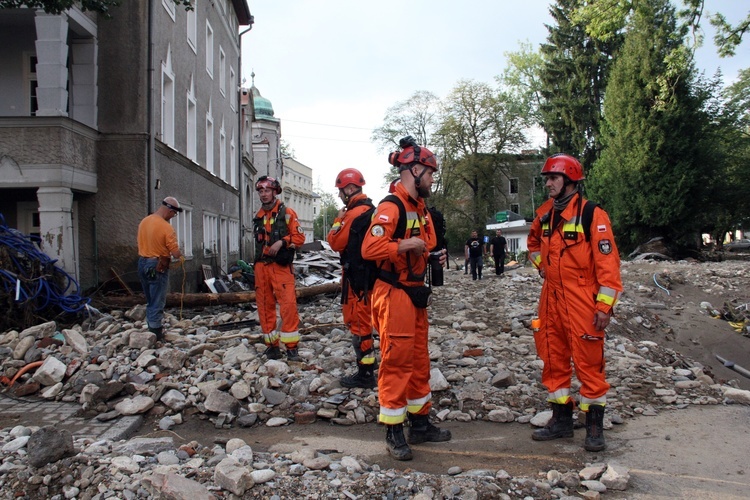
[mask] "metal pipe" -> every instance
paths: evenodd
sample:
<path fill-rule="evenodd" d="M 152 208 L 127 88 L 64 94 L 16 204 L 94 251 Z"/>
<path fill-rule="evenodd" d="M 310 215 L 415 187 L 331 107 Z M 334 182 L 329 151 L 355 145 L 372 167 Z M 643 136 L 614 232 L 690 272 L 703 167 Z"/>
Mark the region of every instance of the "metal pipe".
<path fill-rule="evenodd" d="M 750 371 L 718 355 L 714 356 L 721 362 L 722 362 L 725 367 L 729 368 L 746 377 L 746 378 L 750 378 Z"/>

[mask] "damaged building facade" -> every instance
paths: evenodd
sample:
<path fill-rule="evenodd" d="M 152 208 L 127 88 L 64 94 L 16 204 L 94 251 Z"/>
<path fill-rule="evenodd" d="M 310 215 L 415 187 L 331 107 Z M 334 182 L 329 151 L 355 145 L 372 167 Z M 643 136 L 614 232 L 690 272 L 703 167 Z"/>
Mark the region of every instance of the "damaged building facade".
<path fill-rule="evenodd" d="M 58 15 L 28 8 L 0 9 L 0 68 L 0 211 L 7 226 L 41 238 L 42 250 L 79 281 L 82 291 L 97 287 L 118 275 L 127 283 L 137 284 L 137 228 L 141 219 L 156 209 L 165 196 L 175 196 L 185 210 L 172 220 L 186 259 L 185 292 L 197 290 L 200 270 L 204 264 L 221 271 L 252 251 L 251 220 L 259 202 L 252 186 L 257 175 L 269 174 L 281 178 L 283 165 L 279 158 L 279 124 L 274 125 L 275 138 L 260 145 L 250 91 L 240 89 L 241 41 L 254 22 L 246 0 L 194 0 L 190 11 L 170 0 L 124 2 L 110 10 L 111 19 L 74 7 Z M 182 285 L 181 271 L 171 276 L 173 288 Z M 261 159 L 253 158 L 257 148 L 267 155 Z"/>

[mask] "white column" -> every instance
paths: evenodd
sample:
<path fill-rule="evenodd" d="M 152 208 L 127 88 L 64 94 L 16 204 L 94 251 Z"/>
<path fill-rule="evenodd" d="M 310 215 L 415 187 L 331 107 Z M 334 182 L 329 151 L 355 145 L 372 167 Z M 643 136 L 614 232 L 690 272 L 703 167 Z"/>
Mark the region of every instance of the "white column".
<path fill-rule="evenodd" d="M 68 49 L 67 41 L 68 29 L 68 18 L 66 14 L 54 15 L 47 14 L 42 11 L 37 11 L 35 18 L 36 29 L 37 81 L 37 93 L 38 107 L 37 116 L 68 116 L 67 109 L 68 94 L 67 89 L 68 71 L 67 67 Z"/>
<path fill-rule="evenodd" d="M 75 247 L 72 214 L 73 194 L 69 188 L 61 187 L 41 187 L 36 190 L 39 204 L 40 226 L 40 234 L 42 242 L 42 251 L 52 259 L 57 259 L 56 265 L 64 270 L 73 277 L 77 279 L 77 264 L 75 260 Z"/>
<path fill-rule="evenodd" d="M 97 58 L 98 46 L 95 38 L 73 40 L 71 47 L 71 94 L 70 115 L 73 119 L 96 129 L 97 123 Z"/>

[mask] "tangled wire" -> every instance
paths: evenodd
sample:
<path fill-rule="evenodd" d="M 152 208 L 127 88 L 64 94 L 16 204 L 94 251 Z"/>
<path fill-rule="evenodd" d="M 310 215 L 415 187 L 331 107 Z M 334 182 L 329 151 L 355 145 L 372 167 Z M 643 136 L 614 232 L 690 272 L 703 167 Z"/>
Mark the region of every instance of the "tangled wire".
<path fill-rule="evenodd" d="M 26 328 L 39 322 L 57 317 L 76 314 L 88 307 L 90 299 L 79 295 L 79 286 L 75 279 L 63 270 L 55 265 L 55 261 L 39 249 L 40 237 L 26 235 L 6 225 L 4 217 L 0 213 L 0 303 L 7 305 L 6 312 L 0 316 L 0 332 L 12 328 Z"/>

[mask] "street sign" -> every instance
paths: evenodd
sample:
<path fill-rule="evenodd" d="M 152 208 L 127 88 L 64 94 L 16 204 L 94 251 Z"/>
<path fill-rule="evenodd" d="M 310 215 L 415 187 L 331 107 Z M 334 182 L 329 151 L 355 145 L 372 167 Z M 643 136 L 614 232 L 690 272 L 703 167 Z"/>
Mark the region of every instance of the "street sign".
<path fill-rule="evenodd" d="M 508 221 L 508 211 L 499 211 L 501 212 L 497 212 L 495 216 L 496 222 L 501 223 L 499 222 L 504 222 Z"/>

